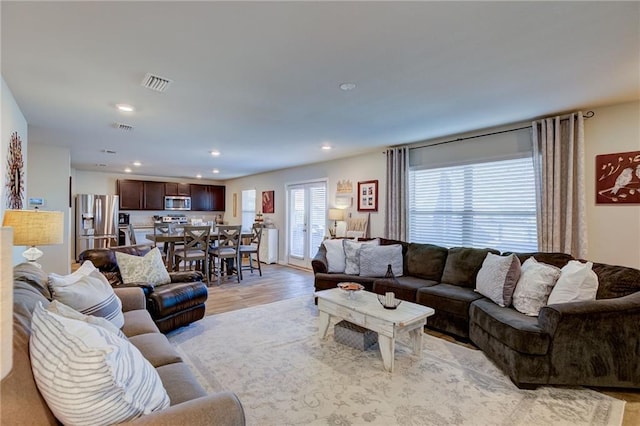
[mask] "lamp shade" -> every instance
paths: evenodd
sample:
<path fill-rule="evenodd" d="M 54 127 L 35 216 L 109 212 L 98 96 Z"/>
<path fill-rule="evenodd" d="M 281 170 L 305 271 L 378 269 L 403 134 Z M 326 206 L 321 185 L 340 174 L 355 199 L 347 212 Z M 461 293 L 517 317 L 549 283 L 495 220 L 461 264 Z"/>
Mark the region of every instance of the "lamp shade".
<path fill-rule="evenodd" d="M 329 214 L 328 216 L 329 220 L 340 221 L 342 221 L 344 216 L 344 210 L 338 209 L 329 209 Z"/>
<path fill-rule="evenodd" d="M 4 378 L 10 372 L 12 365 L 13 337 L 13 270 L 12 266 L 13 260 L 13 253 L 12 232 L 11 228 L 2 227 L 0 230 L 0 343 L 0 359 L 1 373 L 0 378 Z"/>
<path fill-rule="evenodd" d="M 13 244 L 17 246 L 36 246 L 58 244 L 63 244 L 64 216 L 63 212 L 31 210 L 6 210 L 4 215 L 3 226 L 13 227 Z"/>

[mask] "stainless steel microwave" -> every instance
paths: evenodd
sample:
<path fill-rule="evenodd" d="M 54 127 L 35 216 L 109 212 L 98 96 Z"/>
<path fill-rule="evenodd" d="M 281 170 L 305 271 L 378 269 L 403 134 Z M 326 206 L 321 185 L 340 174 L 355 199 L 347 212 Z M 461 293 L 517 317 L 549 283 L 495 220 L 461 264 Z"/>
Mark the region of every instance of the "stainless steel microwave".
<path fill-rule="evenodd" d="M 181 196 L 165 196 L 164 203 L 164 210 L 191 210 L 191 197 Z"/>

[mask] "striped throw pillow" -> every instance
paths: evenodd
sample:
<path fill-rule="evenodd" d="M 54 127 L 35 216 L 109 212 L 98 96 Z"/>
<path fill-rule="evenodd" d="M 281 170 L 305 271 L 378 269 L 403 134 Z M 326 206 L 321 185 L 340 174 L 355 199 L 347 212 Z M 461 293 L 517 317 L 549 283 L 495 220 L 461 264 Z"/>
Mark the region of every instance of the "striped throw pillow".
<path fill-rule="evenodd" d="M 49 277 L 49 285 L 53 298 L 84 314 L 102 317 L 110 321 L 118 328 L 122 328 L 124 324 L 121 301 L 115 294 L 106 277 L 89 261 L 85 261 L 79 269 L 70 275 L 63 276 L 51 273 Z"/>
<path fill-rule="evenodd" d="M 74 319 L 64 317 L 47 310 L 40 304 L 35 308 L 32 319 L 32 333 L 30 339 L 30 352 L 32 369 L 38 387 L 47 404 L 59 421 L 66 425 L 108 425 L 127 421 L 170 406 L 169 398 L 155 369 L 129 341 L 118 336 L 105 328 Z"/>

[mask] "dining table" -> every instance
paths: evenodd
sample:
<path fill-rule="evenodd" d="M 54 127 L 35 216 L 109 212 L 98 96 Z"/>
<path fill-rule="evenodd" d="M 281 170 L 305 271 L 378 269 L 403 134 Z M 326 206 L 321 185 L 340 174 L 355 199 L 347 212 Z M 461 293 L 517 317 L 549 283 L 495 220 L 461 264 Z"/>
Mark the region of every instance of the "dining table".
<path fill-rule="evenodd" d="M 161 244 L 166 244 L 166 266 L 169 271 L 172 271 L 174 267 L 173 260 L 176 243 L 182 243 L 184 240 L 184 233 L 181 231 L 176 231 L 178 232 L 154 234 L 153 233 L 144 235 L 146 239 L 152 242 L 156 245 Z M 253 236 L 251 231 L 242 231 L 241 232 L 241 240 L 246 238 L 251 239 Z M 211 232 L 209 238 L 209 244 L 218 239 L 218 232 Z"/>

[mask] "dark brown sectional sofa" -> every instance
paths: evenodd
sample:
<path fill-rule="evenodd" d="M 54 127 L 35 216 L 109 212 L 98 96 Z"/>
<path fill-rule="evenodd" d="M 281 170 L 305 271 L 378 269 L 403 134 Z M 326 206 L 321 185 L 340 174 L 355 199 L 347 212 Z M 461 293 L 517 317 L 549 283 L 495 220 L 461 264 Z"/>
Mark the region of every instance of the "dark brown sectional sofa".
<path fill-rule="evenodd" d="M 460 247 L 446 248 L 428 244 L 409 243 L 381 238 L 380 245 L 401 244 L 403 248 L 404 274 L 395 280 L 329 273 L 325 249 L 322 245 L 312 262 L 316 291 L 332 288 L 342 281 L 360 282 L 367 290 L 379 293 L 394 292 L 398 298 L 435 308 L 435 315 L 429 318 L 427 326 L 473 342 L 508 375 L 519 388 L 531 388 L 545 384 L 632 388 L 640 388 L 640 270 L 626 267 L 595 263 L 592 268 L 598 277 L 599 284 L 596 300 L 592 301 L 548 305 L 542 308 L 538 317 L 527 316 L 510 307 L 502 307 L 474 291 L 476 278 L 487 253 L 500 254 L 497 250 Z M 561 267 L 574 258 L 566 253 L 515 253 L 522 263 L 532 255 L 537 261 Z"/>

